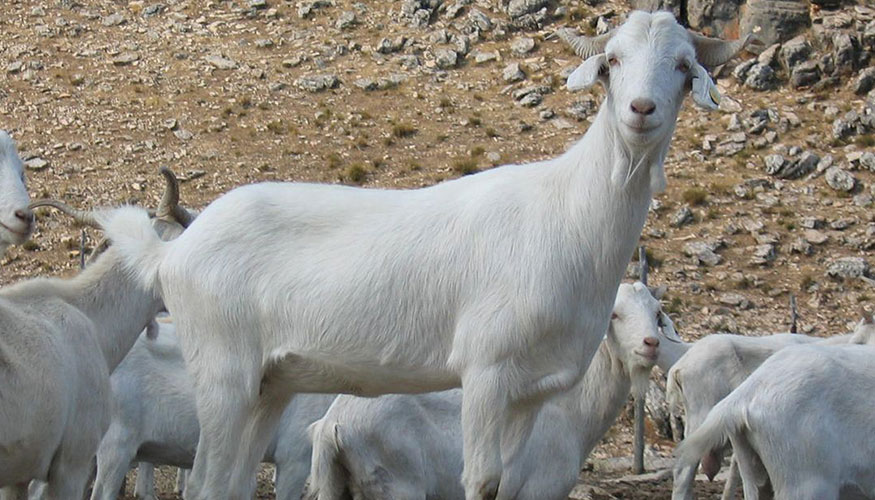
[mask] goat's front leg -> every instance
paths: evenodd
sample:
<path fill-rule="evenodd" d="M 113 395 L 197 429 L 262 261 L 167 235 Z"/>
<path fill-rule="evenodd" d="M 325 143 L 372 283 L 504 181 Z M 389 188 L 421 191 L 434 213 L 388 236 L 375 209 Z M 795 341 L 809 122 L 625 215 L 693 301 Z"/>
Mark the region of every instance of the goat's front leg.
<path fill-rule="evenodd" d="M 28 483 L 26 482 L 0 488 L 0 500 L 26 500 L 28 492 Z"/>
<path fill-rule="evenodd" d="M 508 408 L 508 392 L 502 383 L 501 370 L 495 366 L 481 369 L 472 369 L 467 371 L 462 378 L 463 395 L 462 402 L 462 415 L 464 466 L 462 479 L 466 500 L 494 500 L 498 492 L 502 469 L 501 452 L 501 437 Z"/>

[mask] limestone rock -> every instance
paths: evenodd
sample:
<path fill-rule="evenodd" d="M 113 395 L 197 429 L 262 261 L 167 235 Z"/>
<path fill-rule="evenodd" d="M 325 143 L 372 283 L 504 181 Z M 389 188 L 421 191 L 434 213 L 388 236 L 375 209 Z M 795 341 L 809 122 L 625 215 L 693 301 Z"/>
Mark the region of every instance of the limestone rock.
<path fill-rule="evenodd" d="M 803 0 L 749 0 L 745 5 L 740 23 L 739 33 L 756 33 L 758 38 L 767 46 L 774 43 L 786 41 L 795 36 L 811 25 L 808 2 Z"/>

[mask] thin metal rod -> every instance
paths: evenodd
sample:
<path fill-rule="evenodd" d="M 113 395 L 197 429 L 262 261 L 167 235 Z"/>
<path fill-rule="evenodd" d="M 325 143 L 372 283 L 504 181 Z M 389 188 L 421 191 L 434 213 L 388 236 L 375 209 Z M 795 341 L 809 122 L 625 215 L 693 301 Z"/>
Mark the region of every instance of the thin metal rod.
<path fill-rule="evenodd" d="M 645 285 L 647 285 L 648 277 L 648 266 L 646 254 L 646 249 L 643 245 L 639 247 L 639 255 L 640 277 L 640 281 Z"/>
<path fill-rule="evenodd" d="M 635 452 L 633 466 L 633 474 L 642 474 L 644 471 L 644 426 L 645 398 L 642 393 L 642 396 L 635 399 L 635 415 L 634 422 L 635 438 L 634 442 L 635 446 Z"/>
<path fill-rule="evenodd" d="M 635 399 L 634 414 L 634 453 L 633 472 L 641 475 L 644 471 L 644 449 L 645 445 L 644 428 L 646 397 L 646 391 L 644 391 Z M 646 249 L 643 245 L 639 247 L 639 269 L 640 281 L 647 286 L 648 272 L 648 267 L 646 253 Z"/>
<path fill-rule="evenodd" d="M 80 270 L 85 268 L 86 258 L 85 260 L 86 238 L 86 233 L 85 229 L 82 229 L 80 239 Z"/>

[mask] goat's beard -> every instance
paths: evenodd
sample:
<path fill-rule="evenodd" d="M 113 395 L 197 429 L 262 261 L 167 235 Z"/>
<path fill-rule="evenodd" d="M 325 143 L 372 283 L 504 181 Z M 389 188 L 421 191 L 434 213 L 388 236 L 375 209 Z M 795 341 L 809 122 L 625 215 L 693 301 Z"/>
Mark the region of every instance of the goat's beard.
<path fill-rule="evenodd" d="M 671 129 L 667 131 L 656 130 L 652 139 L 648 140 L 644 138 L 633 137 L 631 141 L 627 139 L 626 135 L 620 130 L 620 126 L 614 127 L 610 133 L 614 136 L 610 139 L 620 149 L 615 156 L 611 177 L 612 183 L 617 187 L 623 189 L 627 187 L 634 177 L 642 167 L 649 172 L 650 195 L 662 192 L 666 189 L 667 183 L 664 167 L 664 161 L 674 130 L 674 122 L 672 122 Z"/>

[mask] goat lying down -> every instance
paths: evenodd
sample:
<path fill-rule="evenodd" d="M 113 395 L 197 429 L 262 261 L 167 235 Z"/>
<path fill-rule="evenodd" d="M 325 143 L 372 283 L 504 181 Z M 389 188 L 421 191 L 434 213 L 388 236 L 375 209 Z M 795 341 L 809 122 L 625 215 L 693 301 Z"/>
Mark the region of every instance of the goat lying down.
<path fill-rule="evenodd" d="M 0 257 L 9 245 L 23 243 L 29 238 L 34 228 L 34 218 L 32 210 L 28 207 L 29 199 L 26 187 L 23 163 L 18 155 L 14 142 L 7 132 L 0 130 Z"/>
<path fill-rule="evenodd" d="M 586 60 L 569 78 L 569 88 L 586 88 L 600 82 L 607 89 L 606 98 L 586 136 L 559 158 L 525 165 L 509 165 L 418 190 L 385 190 L 291 183 L 264 183 L 234 189 L 209 205 L 177 241 L 162 244 L 136 209 L 119 209 L 107 233 L 146 287 L 160 294 L 175 319 L 186 364 L 193 375 L 201 433 L 188 488 L 189 500 L 248 499 L 253 495 L 257 467 L 292 394 L 302 392 L 345 393 L 365 395 L 464 388 L 462 410 L 465 457 L 464 481 L 467 498 L 513 498 L 522 484 L 501 472 L 515 463 L 546 397 L 573 386 L 586 370 L 609 323 L 616 290 L 639 237 L 653 193 L 665 188 L 664 161 L 683 98 L 691 87 L 696 102 L 713 110 L 718 95 L 704 67 L 726 63 L 747 41 L 723 42 L 688 33 L 669 13 L 632 12 L 627 21 L 608 36 L 569 39 Z"/>
<path fill-rule="evenodd" d="M 857 498 L 875 498 L 875 441 L 868 439 L 875 431 L 875 347 L 866 345 L 828 345 L 806 344 L 787 347 L 774 354 L 729 395 L 714 407 L 696 431 L 689 435 L 676 449 L 675 477 L 695 473 L 695 463 L 709 450 L 721 447 L 727 441 L 731 442 L 742 480 L 745 500 L 772 498 L 776 500 L 833 500 Z"/>
<path fill-rule="evenodd" d="M 313 464 L 307 498 L 326 500 L 353 498 L 357 500 L 438 498 L 463 500 L 465 496 L 459 480 L 462 470 L 461 390 L 417 395 L 387 395 L 376 398 L 362 398 L 346 395 L 339 396 L 324 417 L 312 425 L 309 431 L 313 445 Z M 575 484 L 586 458 L 620 413 L 633 386 L 638 393 L 646 389 L 650 372 L 661 353 L 661 345 L 667 340 L 677 340 L 671 321 L 660 309 L 659 303 L 641 283 L 620 285 L 608 332 L 583 379 L 568 391 L 552 398 L 540 411 L 518 467 L 504 472 L 519 476 L 522 484 L 516 499 L 565 499 Z"/>
<path fill-rule="evenodd" d="M 89 267 L 71 279 L 45 278 L 31 279 L 0 289 L 0 444 L 0 482 L 3 498 L 25 498 L 30 480 L 47 482 L 45 494 L 49 500 L 82 498 L 98 444 L 109 423 L 109 374 L 122 359 L 145 326 L 163 306 L 154 293 L 143 288 L 122 265 L 119 254 L 111 248 Z M 93 214 L 74 210 L 57 203 L 35 202 L 31 205 L 51 204 L 71 213 L 80 223 L 97 224 Z M 168 176 L 168 188 L 158 212 L 169 214 L 169 204 L 176 204 L 175 180 Z M 173 227 L 181 232 L 182 227 L 170 217 L 164 227 L 169 236 Z"/>
<path fill-rule="evenodd" d="M 685 436 L 689 436 L 696 431 L 714 406 L 729 394 L 745 380 L 768 358 L 783 348 L 794 345 L 813 343 L 824 345 L 857 344 L 875 344 L 875 327 L 867 316 L 856 327 L 852 333 L 821 338 L 798 334 L 778 334 L 755 337 L 727 334 L 711 334 L 688 346 L 687 351 L 668 372 L 667 397 L 673 414 L 680 414 L 682 407 L 686 418 L 685 427 Z M 692 470 L 680 472 L 673 485 L 673 500 L 692 500 L 697 463 L 689 465 Z M 701 457 L 703 472 L 711 479 L 719 472 L 722 459 L 729 446 L 727 442 L 724 446 L 710 450 Z M 723 498 L 734 498 L 736 470 L 734 466 L 725 488 Z"/>
<path fill-rule="evenodd" d="M 141 462 L 137 480 L 138 490 L 147 496 L 152 490 L 146 481 L 140 481 L 139 473 L 149 476 L 143 463 L 190 468 L 193 463 L 199 432 L 192 381 L 187 372 L 173 324 L 160 321 L 151 326 L 154 334 L 143 333 L 111 376 L 112 404 L 109 427 L 97 451 L 97 474 L 91 500 L 114 500 L 132 461 Z M 305 432 L 308 425 L 323 416 L 336 395 L 306 394 L 295 398 L 284 411 L 276 433 L 264 457 L 264 461 L 276 464 L 276 498 L 280 500 L 300 500 L 310 466 L 311 447 Z"/>

